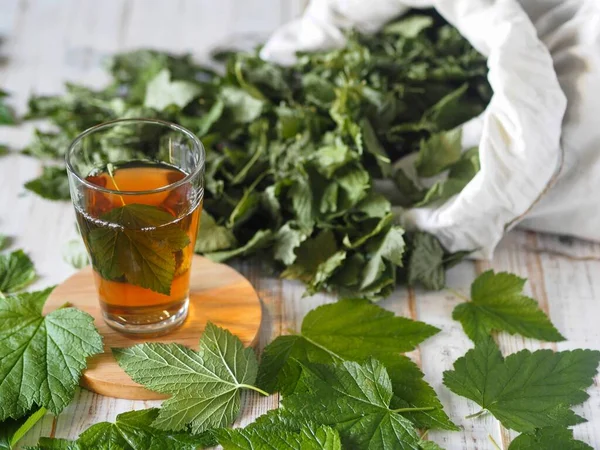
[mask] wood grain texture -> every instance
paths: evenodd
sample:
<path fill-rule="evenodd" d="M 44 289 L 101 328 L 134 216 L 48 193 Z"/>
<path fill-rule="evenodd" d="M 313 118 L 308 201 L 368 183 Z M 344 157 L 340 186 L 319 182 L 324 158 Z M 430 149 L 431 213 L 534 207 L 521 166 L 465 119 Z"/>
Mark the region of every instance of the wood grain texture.
<path fill-rule="evenodd" d="M 166 398 L 166 396 L 147 390 L 133 380 L 120 368 L 111 352 L 111 348 L 121 348 L 149 342 L 178 343 L 198 351 L 199 340 L 208 321 L 227 329 L 242 340 L 245 346 L 253 346 L 257 345 L 262 314 L 260 300 L 251 283 L 234 269 L 224 264 L 218 264 L 195 254 L 192 264 L 190 283 L 190 299 L 188 317 L 180 327 L 167 335 L 152 338 L 127 336 L 118 332 L 107 325 L 102 317 L 91 267 L 84 268 L 67 279 L 53 291 L 44 308 L 44 314 L 48 313 L 60 307 L 66 302 L 90 314 L 95 319 L 94 323 L 103 338 L 104 352 L 89 359 L 87 368 L 83 373 L 80 384 L 92 392 L 115 398 L 138 400 L 153 400 Z"/>
<path fill-rule="evenodd" d="M 63 91 L 63 81 L 71 80 L 99 87 L 108 79 L 101 65 L 105 58 L 116 51 L 150 46 L 176 52 L 189 51 L 201 59 L 215 46 L 259 41 L 302 10 L 306 0 L 171 0 L 114 0 L 103 2 L 92 0 L 0 0 L 0 35 L 6 38 L 0 49 L 8 63 L 0 66 L 0 87 L 13 93 L 11 102 L 23 113 L 29 93 L 55 93 Z M 475 275 L 488 268 L 510 271 L 529 279 L 526 288 L 539 302 L 568 341 L 556 344 L 556 349 L 587 348 L 600 349 L 600 276 L 600 245 L 514 230 L 501 241 L 492 262 L 464 262 L 448 272 L 448 286 L 467 294 Z M 479 420 L 467 420 L 464 416 L 477 411 L 474 403 L 453 394 L 442 385 L 442 374 L 472 346 L 459 324 L 451 319 L 452 309 L 462 301 L 444 291 L 432 292 L 399 288 L 380 305 L 397 313 L 430 323 L 440 328 L 441 332 L 421 345 L 411 355 L 422 367 L 426 379 L 436 390 L 449 415 L 463 429 L 455 433 L 432 431 L 427 436 L 447 450 L 493 450 L 489 435 L 505 450 L 514 435 L 503 429 L 493 417 L 487 416 Z M 40 162 L 12 154 L 0 160 L 0 232 L 17 237 L 12 248 L 24 248 L 34 260 L 40 276 L 35 288 L 59 283 L 74 272 L 60 257 L 62 246 L 75 235 L 72 208 L 68 203 L 49 202 L 23 192 L 22 183 L 39 175 Z M 321 294 L 303 298 L 304 289 L 300 283 L 279 280 L 251 262 L 235 262 L 234 267 L 249 279 L 263 301 L 263 324 L 260 330 L 258 348 L 262 349 L 275 336 L 299 329 L 304 315 L 315 306 L 334 301 L 334 296 Z M 34 444 L 40 435 L 73 438 L 95 422 L 113 420 L 119 413 L 160 405 L 160 401 L 139 401 L 110 398 L 81 389 L 70 406 L 58 417 L 46 416 L 23 441 L 24 446 Z M 574 428 L 574 435 L 600 450 L 600 388 L 597 376 L 587 402 L 575 410 L 589 421 Z M 278 396 L 263 397 L 251 392 L 245 396 L 236 426 L 243 426 L 278 404 Z M 503 352 L 508 353 L 524 349 L 545 348 L 549 345 L 529 339 L 501 334 L 498 338 Z M 0 140 L 18 149 L 26 145 L 31 134 L 31 125 L 18 128 L 0 128 Z"/>

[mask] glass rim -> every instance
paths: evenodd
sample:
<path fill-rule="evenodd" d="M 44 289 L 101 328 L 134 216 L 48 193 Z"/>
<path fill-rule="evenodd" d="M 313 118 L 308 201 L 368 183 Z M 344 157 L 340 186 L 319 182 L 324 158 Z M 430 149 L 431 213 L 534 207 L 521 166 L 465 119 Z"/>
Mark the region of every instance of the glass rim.
<path fill-rule="evenodd" d="M 95 125 L 83 131 L 72 141 L 67 150 L 65 157 L 67 170 L 71 174 L 81 183 L 87 187 L 102 192 L 117 195 L 145 195 L 163 192 L 179 187 L 187 182 L 203 170 L 205 162 L 205 150 L 203 145 L 199 138 L 189 130 L 184 127 L 177 124 L 159 119 L 147 118 L 126 118 L 124 119 L 116 119 Z M 139 122 L 163 126 L 184 134 L 191 140 L 198 151 L 199 155 L 198 163 L 194 170 L 181 179 L 167 185 L 154 189 L 138 191 L 123 191 L 111 189 L 94 184 L 88 181 L 79 174 L 75 169 L 71 161 L 71 157 L 77 146 L 83 139 L 97 131 L 117 125 L 122 124 L 141 123 Z"/>

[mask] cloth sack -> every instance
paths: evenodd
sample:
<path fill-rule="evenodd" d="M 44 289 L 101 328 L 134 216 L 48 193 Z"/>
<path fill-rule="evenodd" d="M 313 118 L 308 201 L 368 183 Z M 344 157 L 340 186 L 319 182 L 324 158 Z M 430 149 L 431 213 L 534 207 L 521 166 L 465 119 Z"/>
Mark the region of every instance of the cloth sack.
<path fill-rule="evenodd" d="M 411 8 L 434 8 L 466 38 L 477 50 L 488 58 L 489 79 L 494 95 L 485 112 L 463 125 L 463 148 L 479 145 L 481 170 L 460 193 L 442 204 L 405 211 L 401 218 L 403 222 L 436 235 L 448 250 L 479 249 L 473 256 L 489 258 L 505 231 L 517 225 L 533 230 L 556 233 L 600 241 L 600 2 L 594 0 L 320 0 L 312 0 L 302 17 L 277 30 L 262 50 L 261 57 L 284 65 L 294 62 L 296 52 L 340 47 L 345 44 L 343 30 L 352 27 L 366 33 L 375 32 L 387 22 Z"/>

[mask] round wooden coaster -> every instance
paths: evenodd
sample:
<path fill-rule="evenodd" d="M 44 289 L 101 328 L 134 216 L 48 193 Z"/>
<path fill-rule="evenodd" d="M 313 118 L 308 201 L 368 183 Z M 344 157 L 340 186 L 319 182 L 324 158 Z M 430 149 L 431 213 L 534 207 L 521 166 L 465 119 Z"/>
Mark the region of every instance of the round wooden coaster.
<path fill-rule="evenodd" d="M 216 263 L 196 255 L 193 259 L 190 288 L 190 301 L 188 317 L 182 326 L 167 335 L 151 338 L 141 338 L 125 336 L 109 327 L 102 318 L 91 267 L 86 267 L 69 278 L 55 289 L 46 303 L 43 313 L 47 313 L 68 302 L 95 317 L 95 324 L 104 340 L 104 353 L 90 358 L 80 381 L 81 386 L 100 394 L 112 397 L 140 400 L 150 400 L 167 398 L 162 395 L 148 390 L 136 383 L 119 367 L 110 350 L 113 347 L 127 347 L 146 342 L 175 342 L 197 350 L 207 320 L 227 329 L 240 338 L 246 346 L 256 344 L 262 315 L 259 297 L 248 280 L 229 266 Z"/>

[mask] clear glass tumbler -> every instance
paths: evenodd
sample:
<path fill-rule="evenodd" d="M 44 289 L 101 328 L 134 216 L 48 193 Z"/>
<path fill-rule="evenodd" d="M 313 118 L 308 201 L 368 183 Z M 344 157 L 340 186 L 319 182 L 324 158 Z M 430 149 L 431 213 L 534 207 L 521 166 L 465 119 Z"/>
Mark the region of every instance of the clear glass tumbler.
<path fill-rule="evenodd" d="M 188 310 L 191 264 L 202 206 L 205 153 L 201 142 L 189 131 L 175 124 L 153 119 L 122 119 L 98 125 L 80 134 L 70 146 L 66 158 L 72 201 L 74 205 L 79 229 L 90 257 L 103 316 L 108 325 L 124 333 L 150 335 L 164 334 L 184 322 Z"/>

